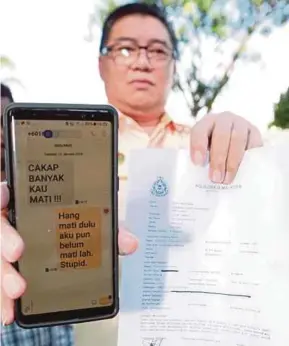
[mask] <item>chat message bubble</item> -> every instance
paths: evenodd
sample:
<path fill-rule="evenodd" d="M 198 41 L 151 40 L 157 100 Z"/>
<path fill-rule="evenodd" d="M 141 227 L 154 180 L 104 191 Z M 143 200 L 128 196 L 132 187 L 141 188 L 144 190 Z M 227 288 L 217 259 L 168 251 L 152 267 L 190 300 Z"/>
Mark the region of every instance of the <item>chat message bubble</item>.
<path fill-rule="evenodd" d="M 64 208 L 56 210 L 56 223 L 57 244 L 59 259 L 59 264 L 58 266 L 60 270 L 83 269 L 98 268 L 101 264 L 101 209 L 96 207 L 89 207 L 77 208 Z"/>
<path fill-rule="evenodd" d="M 40 160 L 38 161 L 31 161 L 27 162 L 28 197 L 28 204 L 31 206 L 54 205 L 56 204 L 61 205 L 69 204 L 73 203 L 74 197 L 74 170 L 73 161 L 56 160 L 52 162 L 50 161 Z"/>

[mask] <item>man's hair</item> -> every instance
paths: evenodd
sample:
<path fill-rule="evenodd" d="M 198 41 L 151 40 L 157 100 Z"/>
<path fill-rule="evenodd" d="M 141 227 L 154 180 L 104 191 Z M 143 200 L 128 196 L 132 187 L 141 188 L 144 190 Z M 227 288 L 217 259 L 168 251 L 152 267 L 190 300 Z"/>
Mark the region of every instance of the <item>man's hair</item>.
<path fill-rule="evenodd" d="M 104 23 L 102 31 L 102 35 L 99 50 L 101 54 L 103 49 L 107 43 L 109 36 L 114 25 L 117 21 L 129 15 L 134 15 L 136 14 L 153 17 L 159 20 L 166 28 L 169 34 L 173 48 L 175 57 L 178 57 L 178 41 L 174 30 L 165 13 L 161 8 L 156 5 L 151 5 L 143 3 L 131 3 L 118 7 L 113 11 L 109 14 Z"/>
<path fill-rule="evenodd" d="M 11 101 L 9 102 L 14 102 L 13 98 L 12 93 L 9 87 L 1 83 L 1 98 L 4 97 L 2 98 L 6 97 Z"/>

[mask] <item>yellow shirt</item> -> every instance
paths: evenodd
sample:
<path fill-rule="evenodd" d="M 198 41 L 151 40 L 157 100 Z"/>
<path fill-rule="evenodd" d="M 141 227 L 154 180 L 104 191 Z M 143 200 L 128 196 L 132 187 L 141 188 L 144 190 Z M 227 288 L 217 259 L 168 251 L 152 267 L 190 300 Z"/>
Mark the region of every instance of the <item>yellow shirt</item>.
<path fill-rule="evenodd" d="M 120 220 L 124 220 L 125 216 L 126 185 L 127 181 L 129 156 L 131 150 L 153 147 L 158 148 L 158 147 L 173 148 L 188 148 L 189 140 L 190 128 L 180 125 L 175 124 L 169 117 L 167 114 L 163 115 L 163 116 L 151 135 L 149 135 L 131 118 L 124 115 L 119 115 L 119 151 L 118 156 L 119 166 L 118 164 L 120 182 L 119 193 L 119 216 Z"/>

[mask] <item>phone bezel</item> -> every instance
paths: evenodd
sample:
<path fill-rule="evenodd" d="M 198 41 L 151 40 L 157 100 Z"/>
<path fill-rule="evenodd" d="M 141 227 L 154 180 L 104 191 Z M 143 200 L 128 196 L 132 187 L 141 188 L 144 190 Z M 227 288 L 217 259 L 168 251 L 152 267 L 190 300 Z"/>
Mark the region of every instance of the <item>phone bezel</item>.
<path fill-rule="evenodd" d="M 7 184 L 10 191 L 10 196 L 8 218 L 13 227 L 17 229 L 16 218 L 14 186 L 13 157 L 11 127 L 12 119 L 19 120 L 49 120 L 53 121 L 57 120 L 97 121 L 109 121 L 112 126 L 112 173 L 111 177 L 112 181 L 112 220 L 113 242 L 112 246 L 113 260 L 113 266 L 112 270 L 113 280 L 113 305 L 106 307 L 86 308 L 82 309 L 40 314 L 24 315 L 21 308 L 21 298 L 16 300 L 15 309 L 15 315 L 17 324 L 23 328 L 30 328 L 71 324 L 107 319 L 115 317 L 119 310 L 119 285 L 118 281 L 119 277 L 118 250 L 118 165 L 117 161 L 118 147 L 118 116 L 117 112 L 112 106 L 106 105 L 87 105 L 65 104 L 48 104 L 26 103 L 12 103 L 6 107 L 4 114 L 4 127 L 5 153 L 6 165 L 5 165 Z M 18 262 L 13 264 L 19 272 Z"/>

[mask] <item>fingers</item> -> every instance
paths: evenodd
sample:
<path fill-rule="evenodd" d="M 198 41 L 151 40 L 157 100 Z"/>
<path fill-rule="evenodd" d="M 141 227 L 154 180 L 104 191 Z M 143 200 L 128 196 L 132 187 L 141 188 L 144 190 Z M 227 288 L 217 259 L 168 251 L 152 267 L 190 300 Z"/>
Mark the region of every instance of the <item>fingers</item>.
<path fill-rule="evenodd" d="M 263 146 L 263 142 L 262 137 L 260 132 L 255 126 L 251 126 L 249 130 L 249 137 L 246 149 L 250 149 L 254 148 L 261 147 Z"/>
<path fill-rule="evenodd" d="M 246 150 L 262 146 L 263 143 L 261 135 L 257 128 L 241 117 L 240 117 L 229 112 L 225 112 L 220 114 L 213 114 L 205 116 L 192 130 L 191 137 L 191 153 L 192 161 L 197 165 L 203 165 L 206 160 L 206 153 L 210 148 L 210 178 L 213 182 L 229 184 L 234 180 L 243 157 Z"/>
<path fill-rule="evenodd" d="M 2 288 L 1 293 L 1 317 L 2 321 L 1 321 L 3 325 L 8 325 L 14 322 L 14 303 L 12 299 L 8 298 L 6 294 Z"/>
<path fill-rule="evenodd" d="M 2 259 L 1 264 L 2 287 L 2 289 L 8 298 L 12 299 L 16 299 L 20 297 L 24 292 L 26 288 L 26 283 L 25 281 L 19 273 L 15 270 L 11 264 Z"/>
<path fill-rule="evenodd" d="M 9 200 L 9 191 L 7 185 L 7 183 L 5 182 L 1 182 L 1 209 L 3 209 L 7 207 Z"/>
<path fill-rule="evenodd" d="M 230 143 L 227 155 L 226 170 L 225 177 L 223 183 L 228 184 L 232 183 L 237 173 L 242 160 L 244 156 L 247 144 L 249 131 L 248 126 L 243 122 L 236 122 L 233 126 L 230 139 Z"/>
<path fill-rule="evenodd" d="M 204 165 L 206 158 L 209 145 L 209 140 L 214 129 L 215 123 L 215 115 L 209 115 L 205 117 L 194 126 L 191 131 L 191 141 L 190 145 L 191 151 L 191 158 L 195 165 Z"/>
<path fill-rule="evenodd" d="M 138 246 L 138 241 L 136 237 L 130 233 L 126 231 L 123 227 L 120 227 L 118 241 L 119 247 L 119 251 L 120 255 L 127 255 L 131 254 L 135 252 Z"/>
<path fill-rule="evenodd" d="M 24 248 L 24 244 L 18 233 L 13 229 L 4 215 L 4 211 L 8 204 L 9 198 L 9 192 L 6 184 L 1 182 L 1 260 L 1 309 L 2 323 L 6 325 L 12 323 L 14 319 L 14 300 L 20 297 L 24 292 L 26 288 L 26 282 L 10 263 L 17 261 L 22 255 Z"/>
<path fill-rule="evenodd" d="M 226 169 L 227 157 L 230 145 L 231 133 L 233 125 L 233 121 L 228 117 L 224 117 L 216 122 L 213 131 L 211 139 L 210 158 L 210 171 L 209 175 L 211 180 L 216 183 L 220 183 L 223 182 L 226 174 Z"/>
<path fill-rule="evenodd" d="M 14 300 L 20 297 L 24 292 L 26 288 L 26 284 L 24 279 L 20 275 L 13 267 L 12 265 L 8 263 L 3 259 L 1 261 L 1 314 L 2 324 L 5 325 L 11 324 L 14 320 Z"/>
<path fill-rule="evenodd" d="M 9 223 L 7 219 L 3 217 L 1 217 L 1 249 L 2 257 L 7 261 L 11 263 L 13 263 L 17 261 L 21 256 L 23 252 L 24 248 L 24 244 L 22 239 L 19 235 L 15 230 Z"/>

